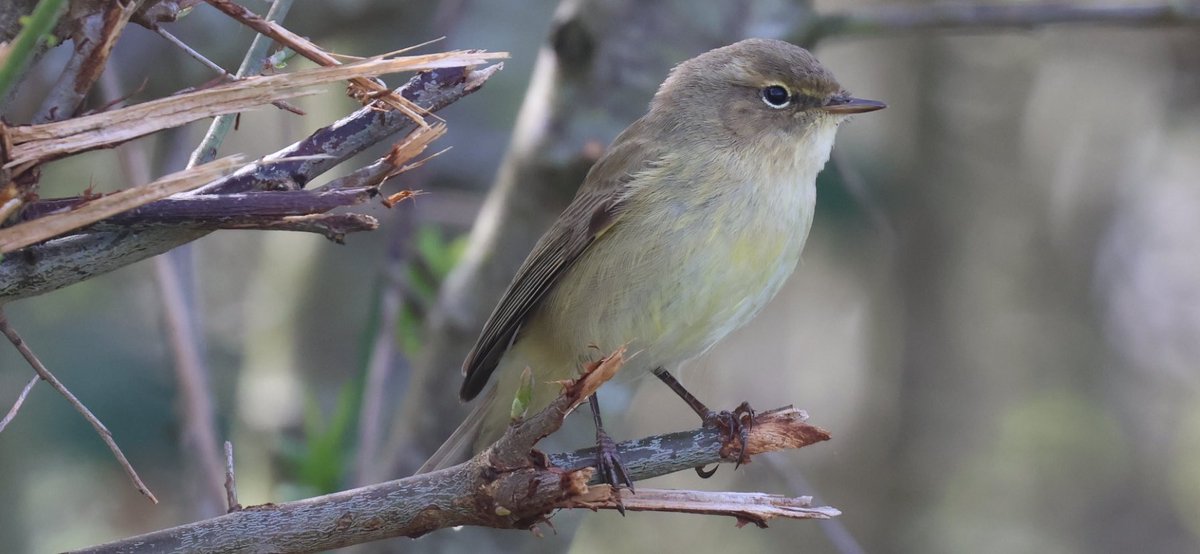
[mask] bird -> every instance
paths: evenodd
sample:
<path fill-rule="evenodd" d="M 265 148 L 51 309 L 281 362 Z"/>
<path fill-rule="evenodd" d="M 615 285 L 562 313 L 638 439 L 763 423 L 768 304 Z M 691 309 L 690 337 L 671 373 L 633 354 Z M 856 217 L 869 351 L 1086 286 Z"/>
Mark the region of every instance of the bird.
<path fill-rule="evenodd" d="M 490 315 L 462 367 L 464 377 L 459 394 L 463 402 L 476 398 L 492 379 L 495 383 L 466 419 L 418 472 L 443 468 L 487 447 L 504 433 L 523 369 L 531 368 L 534 381 L 528 408 L 531 414 L 547 405 L 562 389 L 554 382 L 575 377 L 581 366 L 622 345 L 637 354 L 627 359 L 621 373 L 653 373 L 686 401 L 709 424 L 719 417 L 683 389 L 671 373 L 752 319 L 775 296 L 797 265 L 814 216 L 817 176 L 829 159 L 838 126 L 852 115 L 883 109 L 885 103 L 852 97 L 808 50 L 784 41 L 755 38 L 711 50 L 675 65 L 652 98 L 648 112 L 618 135 L 587 174 L 574 199 L 537 242 Z M 597 428 L 601 476 L 611 483 L 633 487 L 600 420 L 599 403 L 593 395 L 591 405 Z"/>

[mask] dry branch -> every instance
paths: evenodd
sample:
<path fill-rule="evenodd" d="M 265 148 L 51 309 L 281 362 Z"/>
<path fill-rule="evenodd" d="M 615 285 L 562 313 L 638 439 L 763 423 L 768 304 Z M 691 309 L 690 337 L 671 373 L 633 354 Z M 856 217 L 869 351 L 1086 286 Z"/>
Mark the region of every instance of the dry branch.
<path fill-rule="evenodd" d="M 748 493 L 638 488 L 635 495 L 626 489 L 614 489 L 608 485 L 590 486 L 588 492 L 568 501 L 566 507 L 596 509 L 622 509 L 628 511 L 647 511 L 729 516 L 737 519 L 740 525 L 751 522 L 762 528 L 767 527 L 767 521 L 777 518 L 794 519 L 825 519 L 835 517 L 842 513 L 838 510 L 827 506 L 813 507 L 811 497 L 790 497 L 760 493 Z"/>
<path fill-rule="evenodd" d="M 601 509 L 616 508 L 618 500 L 629 510 L 726 515 L 762 526 L 771 518 L 819 519 L 837 516 L 837 509 L 810 506 L 807 497 L 791 498 L 755 493 L 721 493 L 640 489 L 636 495 L 588 484 L 595 470 L 590 467 L 566 469 L 545 465 L 547 458 L 533 449 L 535 442 L 559 428 L 565 416 L 618 370 L 623 360 L 621 351 L 592 366 L 580 379 L 565 383 L 563 393 L 546 409 L 510 427 L 499 442 L 469 461 L 444 470 L 294 502 L 249 507 L 222 516 L 87 549 L 91 552 L 166 552 L 189 551 L 220 552 L 249 551 L 295 552 L 324 550 L 399 536 L 417 537 L 436 530 L 465 524 L 507 529 L 529 529 L 546 520 L 556 510 L 570 508 Z M 809 443 L 808 437 L 825 434 L 791 417 L 783 417 L 801 437 L 782 439 L 783 427 L 756 420 L 749 439 L 751 447 L 770 449 Z M 706 445 L 703 453 L 679 451 L 679 459 L 721 462 L 723 449 L 732 446 L 719 441 Z M 676 471 L 692 467 L 661 456 L 657 466 L 642 466 L 630 473 L 636 480 L 659 474 L 670 464 Z M 547 459 L 583 458 L 586 451 L 551 457 Z M 714 429 L 698 429 L 689 434 L 707 437 Z M 663 437 L 651 437 L 638 442 L 659 442 Z M 793 409 L 769 413 L 795 413 Z"/>
<path fill-rule="evenodd" d="M 62 237 L 23 249 L 24 255 L 5 257 L 0 263 L 0 304 L 58 289 L 163 252 L 204 235 L 206 231 L 179 229 L 155 230 L 131 234 L 127 231 L 99 231 Z M 265 157 L 263 162 L 250 165 L 197 191 L 210 194 L 242 192 L 266 188 L 297 188 L 372 145 L 396 133 L 414 128 L 415 124 L 406 116 L 397 112 L 367 106 L 295 143 Z M 396 92 L 433 112 L 477 90 L 502 66 L 494 65 L 480 69 L 457 67 L 433 70 L 416 75 Z M 39 202 L 28 207 L 36 211 Z"/>
<path fill-rule="evenodd" d="M 206 0 L 209 4 L 261 34 L 271 38 L 277 42 L 290 48 L 306 58 L 323 66 L 335 66 L 341 63 L 338 59 L 311 42 L 274 22 L 270 21 L 239 5 L 227 0 Z M 353 96 L 365 101 L 377 100 L 405 114 L 421 127 L 427 125 L 423 116 L 428 112 L 418 105 L 400 95 L 394 93 L 378 82 L 360 77 L 350 78 Z"/>
<path fill-rule="evenodd" d="M 0 230 L 0 254 L 7 253 L 88 225 L 112 216 L 164 198 L 171 195 L 193 189 L 212 181 L 228 173 L 241 164 L 241 156 L 230 156 L 220 160 L 171 174 L 149 184 L 128 189 L 83 202 L 76 209 L 25 222 Z"/>
<path fill-rule="evenodd" d="M 360 204 L 377 195 L 379 186 L 389 178 L 422 164 L 423 160 L 413 161 L 429 144 L 446 132 L 443 123 L 418 128 L 395 144 L 386 154 L 374 163 L 313 190 L 279 191 L 191 195 L 177 195 L 108 216 L 93 228 L 97 230 L 167 228 L 206 230 L 227 229 L 284 230 L 320 233 L 338 242 L 348 233 L 373 230 L 379 226 L 376 218 L 360 214 L 323 214 L 335 208 Z M 39 230 L 42 223 L 50 219 L 77 214 L 98 201 L 89 202 L 87 198 L 78 197 L 40 202 L 27 209 L 23 215 L 30 220 L 21 225 Z M 0 231 L 0 248 L 4 247 L 4 231 Z M 95 222 L 101 218 L 93 218 L 76 227 Z"/>
<path fill-rule="evenodd" d="M 96 10 L 72 21 L 75 26 L 72 36 L 75 52 L 44 100 L 33 122 L 43 123 L 65 119 L 72 116 L 103 72 L 110 54 L 123 30 L 137 9 L 140 3 L 132 0 L 95 3 Z"/>
<path fill-rule="evenodd" d="M 212 116 L 242 111 L 278 100 L 314 93 L 316 85 L 344 80 L 358 76 L 476 65 L 492 59 L 507 57 L 505 53 L 467 52 L 460 51 L 385 59 L 373 59 L 335 67 L 319 68 L 278 75 L 253 77 L 202 90 L 147 102 L 125 108 L 49 124 L 12 127 L 5 130 L 13 146 L 8 153 L 9 159 L 2 167 L 9 168 L 43 162 L 69 154 L 114 145 L 155 132 Z"/>

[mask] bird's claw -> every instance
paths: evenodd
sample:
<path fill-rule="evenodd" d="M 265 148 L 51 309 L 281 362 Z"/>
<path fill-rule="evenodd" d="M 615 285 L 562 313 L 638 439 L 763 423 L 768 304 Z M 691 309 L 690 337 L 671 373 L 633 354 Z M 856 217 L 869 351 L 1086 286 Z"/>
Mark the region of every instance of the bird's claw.
<path fill-rule="evenodd" d="M 726 433 L 726 444 L 730 445 L 736 436 L 739 442 L 735 466 L 735 470 L 743 463 L 749 463 L 749 458 L 746 454 L 746 450 L 750 431 L 753 427 L 755 415 L 755 411 L 749 406 L 748 402 L 743 402 L 732 411 L 710 412 L 704 419 L 705 425 L 711 425 L 719 428 Z M 696 468 L 701 477 L 707 478 L 715 473 L 715 469 L 708 472 L 702 472 L 700 468 Z"/>
<path fill-rule="evenodd" d="M 630 492 L 634 492 L 634 486 L 620 457 L 615 443 L 605 431 L 598 429 L 596 434 L 597 450 L 597 468 L 599 472 L 601 481 L 610 485 L 615 489 L 622 486 L 628 488 Z M 624 507 L 621 503 L 618 495 L 617 509 L 621 514 L 625 515 Z"/>

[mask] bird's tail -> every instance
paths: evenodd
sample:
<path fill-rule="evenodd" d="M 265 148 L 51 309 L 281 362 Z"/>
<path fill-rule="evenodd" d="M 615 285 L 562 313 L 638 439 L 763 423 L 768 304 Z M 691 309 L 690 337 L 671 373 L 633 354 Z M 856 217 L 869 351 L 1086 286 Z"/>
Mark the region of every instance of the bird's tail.
<path fill-rule="evenodd" d="M 478 446 L 485 438 L 481 436 L 489 431 L 484 426 L 495 407 L 498 387 L 493 386 L 478 402 L 474 409 L 470 412 L 463 422 L 415 473 L 422 474 L 446 468 L 463 462 L 470 458 L 475 453 Z M 499 428 L 503 432 L 504 426 Z M 487 438 L 500 438 L 496 436 Z"/>

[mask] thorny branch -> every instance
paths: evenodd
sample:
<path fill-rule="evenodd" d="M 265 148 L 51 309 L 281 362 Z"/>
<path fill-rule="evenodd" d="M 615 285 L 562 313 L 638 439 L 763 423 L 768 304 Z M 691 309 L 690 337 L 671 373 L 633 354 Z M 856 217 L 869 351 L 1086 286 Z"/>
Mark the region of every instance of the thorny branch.
<path fill-rule="evenodd" d="M 319 551 L 398 536 L 416 537 L 436 530 L 461 525 L 529 529 L 546 520 L 556 509 L 616 509 L 622 503 L 627 510 L 682 512 L 735 517 L 739 526 L 749 522 L 762 527 L 772 518 L 823 519 L 840 514 L 835 508 L 810 506 L 807 497 L 789 498 L 757 493 L 723 493 L 638 489 L 637 495 L 589 484 L 594 468 L 560 468 L 546 464 L 546 460 L 584 458 L 587 452 L 547 457 L 533 449 L 537 441 L 557 430 L 568 413 L 617 372 L 624 360 L 621 350 L 592 365 L 581 378 L 564 384 L 563 393 L 545 410 L 512 425 L 498 442 L 469 461 L 443 470 L 295 502 L 254 506 L 214 518 L 90 548 L 89 552 L 158 552 L 184 547 L 207 552 L 256 551 Z M 772 422 L 770 417 L 755 422 L 750 434 L 748 451 L 758 452 L 803 446 L 829 437 L 822 431 L 790 416 Z M 709 444 L 699 438 L 692 441 L 706 452 L 676 451 L 686 460 L 733 461 L 720 453 L 736 451 L 736 438 Z M 631 474 L 637 480 L 662 473 L 674 463 L 675 471 L 691 468 L 661 455 L 655 464 L 640 464 Z M 699 429 L 689 434 L 707 437 L 711 429 Z M 793 410 L 776 410 L 772 414 L 797 413 Z M 662 437 L 652 437 L 639 442 L 653 443 Z"/>

